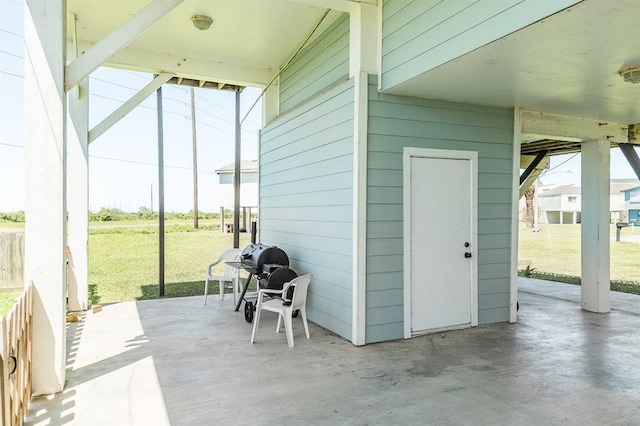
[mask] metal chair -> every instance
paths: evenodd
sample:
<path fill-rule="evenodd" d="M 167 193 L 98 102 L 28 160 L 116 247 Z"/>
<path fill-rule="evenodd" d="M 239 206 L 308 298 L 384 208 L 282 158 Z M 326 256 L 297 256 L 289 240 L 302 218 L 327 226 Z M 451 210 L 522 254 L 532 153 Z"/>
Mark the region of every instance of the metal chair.
<path fill-rule="evenodd" d="M 280 332 L 282 320 L 284 320 L 285 329 L 288 345 L 290 348 L 294 347 L 293 333 L 292 328 L 292 319 L 295 312 L 298 312 L 302 319 L 307 339 L 310 339 L 309 330 L 306 315 L 306 303 L 308 288 L 313 275 L 304 275 L 296 278 L 285 284 L 281 290 L 265 289 L 259 289 L 256 311 L 251 339 L 251 343 L 254 343 L 257 330 L 260 320 L 261 311 L 265 310 L 278 313 L 278 318 L 276 332 Z M 293 294 L 290 300 L 286 298 L 288 291 L 293 286 Z M 272 299 L 265 301 L 263 300 L 265 295 L 269 295 Z M 275 298 L 278 294 L 281 298 Z"/>
<path fill-rule="evenodd" d="M 219 256 L 217 260 L 212 263 L 208 264 L 205 280 L 204 299 L 204 303 L 206 306 L 209 282 L 210 281 L 218 281 L 220 298 L 224 298 L 225 283 L 231 283 L 233 291 L 234 301 L 234 307 L 237 301 L 237 297 L 240 292 L 239 270 L 230 266 L 225 264 L 222 276 L 214 273 L 213 269 L 218 265 L 226 262 L 239 261 L 242 250 L 240 249 L 230 249 L 225 251 Z"/>

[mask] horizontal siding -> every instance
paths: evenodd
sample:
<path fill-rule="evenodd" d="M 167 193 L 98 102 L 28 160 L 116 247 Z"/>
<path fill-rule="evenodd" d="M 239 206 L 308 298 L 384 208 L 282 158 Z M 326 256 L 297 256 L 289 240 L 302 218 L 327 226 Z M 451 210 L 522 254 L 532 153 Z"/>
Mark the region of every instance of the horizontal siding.
<path fill-rule="evenodd" d="M 367 198 L 367 342 L 403 338 L 404 289 L 403 216 L 403 148 L 414 147 L 478 151 L 478 193 L 478 298 L 480 324 L 509 320 L 510 265 L 511 257 L 511 211 L 513 160 L 513 112 L 509 109 L 458 104 L 440 101 L 385 95 L 377 92 L 375 78 L 371 76 L 369 90 L 369 116 Z"/>
<path fill-rule="evenodd" d="M 282 73 L 280 77 L 280 113 L 285 112 L 322 91 L 336 82 L 347 78 L 349 71 L 349 15 L 345 13 L 307 47 L 302 50 L 286 69 Z"/>
<path fill-rule="evenodd" d="M 579 2 L 575 0 L 563 0 L 542 2 L 538 0 L 406 0 L 387 0 L 383 2 L 382 23 L 382 88 L 387 89 L 483 46 Z"/>
<path fill-rule="evenodd" d="M 261 132 L 260 151 L 260 238 L 262 242 L 282 248 L 290 257 L 290 267 L 301 274 L 313 274 L 313 281 L 309 289 L 308 316 L 310 320 L 350 340 L 352 333 L 353 279 L 353 243 L 352 239 L 353 225 L 353 81 L 346 81 L 329 89 L 278 117 Z"/>

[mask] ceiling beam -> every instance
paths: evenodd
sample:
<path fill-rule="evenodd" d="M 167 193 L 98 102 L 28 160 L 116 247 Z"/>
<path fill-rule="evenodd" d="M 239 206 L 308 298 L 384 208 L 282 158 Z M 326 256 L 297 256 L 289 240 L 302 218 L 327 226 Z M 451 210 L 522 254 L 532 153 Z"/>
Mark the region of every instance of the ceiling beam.
<path fill-rule="evenodd" d="M 350 12 L 354 6 L 356 6 L 361 3 L 375 5 L 377 5 L 377 0 L 286 0 L 292 3 L 302 4 L 319 8 L 336 10 L 343 12 Z"/>
<path fill-rule="evenodd" d="M 575 141 L 606 140 L 623 143 L 627 142 L 627 130 L 628 126 L 617 123 L 612 123 L 588 119 L 529 111 L 523 111 L 522 116 L 522 128 L 523 140 L 527 140 L 528 135 L 532 134 L 537 139 L 543 139 Z"/>
<path fill-rule="evenodd" d="M 170 11 L 180 4 L 184 0 L 154 0 L 127 21 L 108 35 L 98 42 L 82 55 L 68 65 L 65 70 L 65 90 L 68 91 L 75 86 L 106 61 L 120 50 L 128 45 Z"/>
<path fill-rule="evenodd" d="M 263 87 L 271 80 L 275 71 L 218 61 L 214 58 L 210 59 L 186 57 L 174 54 L 149 51 L 128 47 L 119 51 L 108 60 L 104 65 L 112 67 L 156 74 L 163 72 L 170 72 L 180 77 L 198 80 L 204 80 L 240 86 Z M 86 40 L 82 45 L 87 45 Z"/>
<path fill-rule="evenodd" d="M 91 143 L 115 124 L 124 117 L 143 101 L 152 94 L 166 82 L 174 76 L 170 73 L 160 73 L 157 77 L 131 98 L 119 107 L 119 108 L 90 130 L 88 142 Z"/>

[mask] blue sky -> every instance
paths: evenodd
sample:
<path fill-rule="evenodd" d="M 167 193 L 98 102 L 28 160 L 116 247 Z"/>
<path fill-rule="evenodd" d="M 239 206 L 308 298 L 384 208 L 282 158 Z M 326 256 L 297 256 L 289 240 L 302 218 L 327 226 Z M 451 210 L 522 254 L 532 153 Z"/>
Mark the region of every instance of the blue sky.
<path fill-rule="evenodd" d="M 153 187 L 153 208 L 157 211 L 157 133 L 155 96 L 151 96 L 131 113 L 90 145 L 90 209 L 95 211 L 103 207 L 113 207 L 128 211 L 136 211 L 142 206 L 150 207 Z M 19 0 L 0 0 L 0 117 L 0 212 L 24 210 L 24 179 L 23 26 L 23 3 Z M 198 153 L 199 209 L 205 211 L 218 211 L 219 197 L 217 179 L 214 170 L 232 162 L 234 158 L 234 93 L 207 89 L 196 89 L 196 103 Z M 167 211 L 188 212 L 192 207 L 192 144 L 189 88 L 166 84 L 163 89 L 164 99 L 165 187 L 165 207 Z M 98 123 L 150 81 L 151 75 L 101 67 L 90 76 L 90 128 Z M 545 184 L 580 184 L 580 155 L 552 156 L 551 169 L 541 178 Z M 261 120 L 261 103 L 259 102 L 243 124 L 242 135 L 242 156 L 244 160 L 257 159 L 257 135 Z M 634 173 L 618 149 L 611 151 L 611 178 L 635 178 Z M 260 89 L 248 88 L 242 94 L 242 117 L 260 94 Z"/>

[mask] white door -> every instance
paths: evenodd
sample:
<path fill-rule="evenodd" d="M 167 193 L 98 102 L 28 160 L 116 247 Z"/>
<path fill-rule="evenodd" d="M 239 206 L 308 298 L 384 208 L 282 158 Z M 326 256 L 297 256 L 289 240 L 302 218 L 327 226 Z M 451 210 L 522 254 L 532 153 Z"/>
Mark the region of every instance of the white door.
<path fill-rule="evenodd" d="M 473 222 L 475 214 L 475 187 L 474 166 L 470 158 L 441 158 L 410 156 L 410 223 L 409 227 L 410 245 L 410 278 L 411 334 L 436 330 L 474 325 L 476 304 L 473 298 L 475 294 L 475 243 Z"/>

